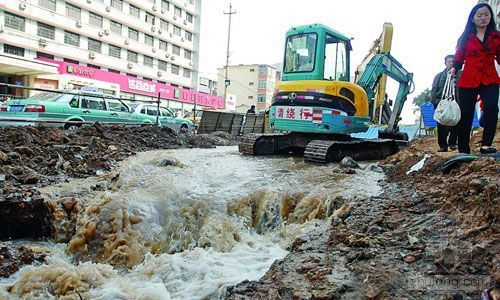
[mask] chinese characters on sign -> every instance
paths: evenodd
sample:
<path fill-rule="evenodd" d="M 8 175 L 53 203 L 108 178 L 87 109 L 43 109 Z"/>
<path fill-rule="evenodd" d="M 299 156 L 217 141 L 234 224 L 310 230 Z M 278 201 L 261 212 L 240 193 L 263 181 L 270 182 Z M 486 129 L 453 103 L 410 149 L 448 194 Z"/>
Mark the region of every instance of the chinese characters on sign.
<path fill-rule="evenodd" d="M 128 88 L 132 90 L 154 93 L 156 92 L 156 85 L 153 83 L 149 83 L 138 80 L 128 78 Z"/>
<path fill-rule="evenodd" d="M 312 120 L 312 109 L 309 107 L 277 107 L 276 114 L 277 118 L 281 119 L 296 120 L 302 120 L 307 121 Z"/>

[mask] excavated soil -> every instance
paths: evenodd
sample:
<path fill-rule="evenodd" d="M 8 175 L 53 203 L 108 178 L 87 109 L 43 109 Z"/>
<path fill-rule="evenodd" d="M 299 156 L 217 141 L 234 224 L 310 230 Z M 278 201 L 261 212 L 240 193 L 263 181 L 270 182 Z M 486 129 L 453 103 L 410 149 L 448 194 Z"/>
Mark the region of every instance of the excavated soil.
<path fill-rule="evenodd" d="M 386 172 L 387 180 L 383 183 L 384 193 L 378 197 L 359 199 L 352 203 L 347 203 L 334 213 L 328 226 L 295 239 L 289 249 L 291 253 L 282 260 L 275 262 L 265 276 L 258 281 L 246 281 L 228 289 L 226 299 L 479 299 L 484 288 L 491 288 L 490 296 L 500 296 L 500 248 L 499 244 L 500 186 L 500 164 L 492 158 L 482 158 L 460 165 L 447 174 L 443 174 L 441 168 L 444 162 L 457 152 L 437 153 L 437 140 L 433 138 L 423 138 L 380 164 Z M 475 150 L 479 149 L 481 132 L 473 136 L 472 146 Z M 410 168 L 425 159 L 422 169 L 409 173 Z M 497 134 L 494 145 L 500 149 L 500 135 Z"/>

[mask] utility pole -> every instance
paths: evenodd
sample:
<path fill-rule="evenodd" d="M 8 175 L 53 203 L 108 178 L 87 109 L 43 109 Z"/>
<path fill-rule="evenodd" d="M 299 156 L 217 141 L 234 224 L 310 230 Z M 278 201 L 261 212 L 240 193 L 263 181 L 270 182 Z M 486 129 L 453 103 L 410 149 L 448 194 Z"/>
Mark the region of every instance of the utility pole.
<path fill-rule="evenodd" d="M 230 83 L 228 79 L 228 69 L 229 59 L 230 41 L 231 25 L 232 15 L 237 13 L 238 12 L 232 10 L 232 5 L 230 2 L 229 7 L 229 12 L 224 12 L 225 15 L 229 15 L 229 20 L 228 31 L 226 61 L 225 69 L 224 90 L 224 106 L 226 105 L 227 91 L 227 89 Z"/>

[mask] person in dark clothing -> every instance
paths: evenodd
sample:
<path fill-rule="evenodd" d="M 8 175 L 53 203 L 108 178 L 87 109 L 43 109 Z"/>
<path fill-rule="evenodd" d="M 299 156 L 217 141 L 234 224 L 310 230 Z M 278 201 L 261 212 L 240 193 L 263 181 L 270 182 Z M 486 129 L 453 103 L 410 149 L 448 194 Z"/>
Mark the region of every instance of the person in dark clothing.
<path fill-rule="evenodd" d="M 481 96 L 483 104 L 483 123 L 484 127 L 482 139 L 481 153 L 496 153 L 496 149 L 492 145 L 498 120 L 498 106 L 500 78 L 495 68 L 495 59 L 500 64 L 500 35 L 496 28 L 493 11 L 487 3 L 480 3 L 473 8 L 468 18 L 465 29 L 458 41 L 456 52 L 453 62 L 454 66 L 449 71 L 453 75 L 465 65 L 458 82 L 458 97 L 461 110 L 461 119 L 458 125 L 458 147 L 460 153 L 470 153 L 470 131 L 472 126 L 477 96 Z"/>
<path fill-rule="evenodd" d="M 449 55 L 445 57 L 445 64 L 446 68 L 441 72 L 436 75 L 433 81 L 431 93 L 431 102 L 436 110 L 437 106 L 441 99 L 448 74 L 449 70 L 453 67 L 453 55 Z M 457 135 L 456 126 L 447 126 L 437 123 L 438 138 L 438 142 L 439 148 L 438 152 L 448 152 L 448 146 L 452 150 L 457 150 Z"/>
<path fill-rule="evenodd" d="M 255 111 L 255 105 L 251 105 L 250 109 L 248 109 L 246 113 L 249 114 L 253 114 L 257 113 Z"/>

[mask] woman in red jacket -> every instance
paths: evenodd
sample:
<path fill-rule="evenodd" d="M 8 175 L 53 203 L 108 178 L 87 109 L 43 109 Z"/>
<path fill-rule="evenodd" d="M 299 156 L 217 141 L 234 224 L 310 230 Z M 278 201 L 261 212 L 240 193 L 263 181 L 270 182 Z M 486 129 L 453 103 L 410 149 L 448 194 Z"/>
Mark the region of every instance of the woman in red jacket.
<path fill-rule="evenodd" d="M 470 14 L 464 31 L 458 41 L 454 62 L 454 67 L 449 70 L 453 75 L 465 65 L 458 82 L 458 98 L 461 111 L 461 119 L 458 125 L 458 147 L 460 153 L 470 153 L 470 132 L 474 115 L 476 100 L 479 94 L 483 100 L 484 126 L 480 153 L 495 153 L 496 149 L 492 145 L 495 134 L 498 118 L 499 78 L 495 65 L 495 58 L 500 64 L 500 35 L 496 28 L 493 12 L 490 6 L 485 3 L 480 3 L 473 8 Z"/>

